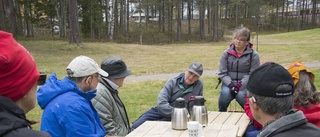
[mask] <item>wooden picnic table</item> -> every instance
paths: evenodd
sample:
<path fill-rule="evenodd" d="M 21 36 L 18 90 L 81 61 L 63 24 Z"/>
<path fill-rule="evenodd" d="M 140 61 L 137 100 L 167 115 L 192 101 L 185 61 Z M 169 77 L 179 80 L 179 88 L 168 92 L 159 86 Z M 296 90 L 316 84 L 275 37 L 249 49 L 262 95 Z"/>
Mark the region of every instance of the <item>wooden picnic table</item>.
<path fill-rule="evenodd" d="M 208 115 L 208 124 L 207 126 L 203 128 L 203 137 L 241 137 L 245 134 L 244 133 L 250 122 L 250 120 L 246 115 L 245 113 L 233 112 L 222 112 L 210 111 Z M 144 123 L 136 129 L 126 136 L 127 137 L 188 137 L 188 130 L 176 130 L 172 129 L 170 121 L 147 121 Z"/>

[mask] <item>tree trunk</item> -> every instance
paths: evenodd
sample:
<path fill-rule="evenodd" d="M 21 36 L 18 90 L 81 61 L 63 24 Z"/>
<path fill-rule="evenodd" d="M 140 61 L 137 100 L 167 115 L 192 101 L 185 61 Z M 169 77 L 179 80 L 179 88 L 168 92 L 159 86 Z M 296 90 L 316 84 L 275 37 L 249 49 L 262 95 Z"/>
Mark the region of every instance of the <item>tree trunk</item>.
<path fill-rule="evenodd" d="M 105 25 L 108 26 L 105 33 L 106 35 L 105 34 L 105 39 L 109 39 L 108 38 L 109 31 L 108 33 L 109 25 L 109 11 L 110 13 L 109 4 L 109 0 L 105 0 L 104 3 L 105 1 L 105 14 L 104 12 L 105 16 Z"/>
<path fill-rule="evenodd" d="M 69 3 L 69 20 L 70 34 L 69 41 L 70 43 L 74 43 L 78 45 L 78 47 L 81 41 L 79 25 L 78 18 L 78 1 L 76 0 L 70 0 Z"/>
<path fill-rule="evenodd" d="M 167 16 L 168 22 L 168 32 L 172 32 L 173 30 L 173 17 L 174 11 L 173 10 L 174 4 L 174 0 L 170 0 L 169 4 L 168 5 L 168 18 Z"/>
<path fill-rule="evenodd" d="M 276 2 L 276 13 L 277 27 L 277 32 L 279 32 L 280 28 L 280 21 L 279 17 L 280 19 L 279 14 L 279 2 Z"/>
<path fill-rule="evenodd" d="M 114 10 L 113 10 L 114 8 L 115 0 L 112 0 L 112 1 L 109 6 L 109 13 L 108 18 L 109 22 L 108 27 L 108 31 L 109 39 L 112 40 L 113 40 L 114 36 L 114 13 L 113 15 Z"/>
<path fill-rule="evenodd" d="M 162 19 L 163 21 L 162 16 L 163 16 L 162 7 L 162 0 L 160 0 L 159 9 L 159 18 L 158 25 L 159 23 L 158 31 L 161 32 L 162 28 Z"/>
<path fill-rule="evenodd" d="M 24 13 L 24 12 L 25 11 L 20 8 L 22 6 L 20 2 L 18 1 L 14 1 L 15 3 L 14 2 L 16 13 L 17 11 L 16 16 L 16 21 L 17 25 L 16 28 L 19 36 L 21 33 L 24 37 L 25 36 L 24 33 L 25 35 L 24 30 L 24 26 L 25 26 L 22 18 L 22 14 L 25 14 Z M 29 15 L 29 36 L 31 36 L 31 23 L 30 19 L 31 19 Z M 28 9 L 29 8 L 28 4 L 26 8 Z M 20 12 L 23 11 L 23 12 L 23 13 Z"/>
<path fill-rule="evenodd" d="M 30 12 L 29 9 L 30 11 L 29 6 L 29 2 L 28 0 L 24 0 L 24 25 L 25 23 L 24 27 L 25 25 L 24 29 L 25 33 L 24 33 L 26 37 L 30 37 L 31 35 L 31 23 L 29 13 Z"/>
<path fill-rule="evenodd" d="M 286 2 L 285 1 L 286 5 L 286 9 L 285 12 L 286 10 L 286 15 L 284 15 L 285 17 L 285 23 L 288 27 L 288 20 L 289 10 L 288 12 L 289 4 L 289 0 L 285 0 Z"/>
<path fill-rule="evenodd" d="M 219 29 L 218 24 L 218 18 L 219 20 L 218 13 L 218 0 L 214 0 L 213 3 L 214 1 L 213 6 L 214 4 L 214 10 L 213 8 L 214 12 L 213 23 L 214 28 L 213 35 L 213 40 L 214 42 L 218 41 L 218 32 L 219 34 L 218 27 Z"/>
<path fill-rule="evenodd" d="M 207 24 L 208 28 L 207 30 L 209 31 L 206 33 L 210 34 L 211 32 L 211 17 L 210 19 L 211 14 L 209 13 L 211 13 L 210 0 L 208 0 L 207 3 L 207 9 L 206 7 L 207 11 L 207 18 L 208 26 Z"/>
<path fill-rule="evenodd" d="M 90 14 L 87 16 L 89 16 L 89 20 L 90 30 L 90 39 L 94 39 L 95 38 L 94 27 L 93 25 L 94 19 L 93 19 L 95 15 L 94 14 L 92 11 L 94 6 L 93 7 L 94 3 L 93 2 L 89 2 L 89 9 L 87 10 L 91 10 L 86 14 Z M 83 19 L 83 23 L 85 19 L 85 18 L 84 16 Z"/>
<path fill-rule="evenodd" d="M 204 23 L 205 11 L 204 6 L 205 0 L 201 0 L 197 2 L 199 2 L 199 18 L 200 24 L 199 22 L 200 37 L 202 39 L 204 39 Z"/>
<path fill-rule="evenodd" d="M 142 22 L 141 15 L 141 11 L 142 13 L 141 8 L 141 0 L 139 0 L 139 9 L 140 7 L 139 12 L 139 23 L 140 37 L 140 45 L 142 45 L 142 29 L 141 20 Z"/>
<path fill-rule="evenodd" d="M 237 29 L 238 25 L 238 8 L 239 2 L 238 4 L 239 0 L 237 0 L 236 4 L 235 7 L 236 5 L 235 16 L 235 26 Z"/>
<path fill-rule="evenodd" d="M 120 25 L 121 35 L 125 35 L 125 23 L 124 19 L 125 15 L 124 2 L 124 0 L 120 0 Z"/>
<path fill-rule="evenodd" d="M 177 0 L 177 41 L 180 42 L 181 42 L 181 0 Z"/>
<path fill-rule="evenodd" d="M 8 5 L 4 6 L 8 8 L 5 10 L 10 11 L 5 13 L 7 13 L 7 17 L 9 17 L 9 22 L 10 30 L 9 32 L 13 34 L 13 36 L 19 35 L 18 32 L 17 25 L 16 14 L 17 16 L 14 4 L 14 0 L 8 0 L 8 4 L 7 2 Z"/>
<path fill-rule="evenodd" d="M 61 0 L 59 1 L 55 0 L 54 2 L 56 14 L 58 22 L 59 28 L 59 37 L 62 38 L 66 38 L 66 28 L 67 20 L 66 22 L 67 16 L 66 18 L 67 14 L 67 1 L 65 0 Z"/>
<path fill-rule="evenodd" d="M 162 12 L 162 32 L 165 32 L 165 13 L 164 15 L 165 11 L 165 4 L 164 0 L 162 0 L 162 10 L 161 8 Z"/>
<path fill-rule="evenodd" d="M 67 13 L 68 5 L 67 0 L 63 0 L 61 6 L 61 12 L 62 10 L 61 15 L 62 15 L 61 20 L 61 27 L 62 27 L 60 31 L 61 31 L 60 33 L 60 37 L 63 38 L 67 38 L 67 34 L 66 32 L 67 28 L 67 24 L 68 18 L 67 19 L 68 11 Z"/>
<path fill-rule="evenodd" d="M 126 32 L 126 37 L 129 37 L 129 24 L 130 20 L 129 15 L 129 0 L 127 0 L 127 15 L 126 13 L 127 17 Z"/>
<path fill-rule="evenodd" d="M 146 5 L 145 18 L 145 22 L 146 20 L 145 24 L 147 27 L 149 20 L 149 5 L 148 0 L 146 0 Z"/>
<path fill-rule="evenodd" d="M 187 12 L 188 20 L 188 34 L 190 37 L 191 33 L 191 0 L 188 0 L 188 6 L 187 4 L 188 8 L 187 11 L 188 13 Z"/>
<path fill-rule="evenodd" d="M 312 29 L 316 27 L 316 17 L 317 13 L 316 15 L 317 7 L 317 1 L 319 0 L 312 0 L 312 12 L 311 23 L 311 27 Z"/>
<path fill-rule="evenodd" d="M 302 0 L 296 0 L 300 3 L 296 5 L 297 7 L 297 15 L 298 13 L 297 20 L 298 18 L 297 24 L 297 28 L 299 32 L 300 30 L 301 23 L 300 14 L 301 6 L 301 2 L 300 1 Z"/>
<path fill-rule="evenodd" d="M 114 12 L 114 36 L 116 39 L 119 32 L 119 21 L 118 17 L 119 19 L 118 6 L 118 0 L 114 0 L 114 2 L 115 2 L 113 6 L 114 7 L 113 11 L 114 10 L 113 14 Z"/>
<path fill-rule="evenodd" d="M 8 28 L 6 26 L 6 22 L 5 9 L 4 10 L 5 5 L 4 7 L 5 2 L 2 0 L 0 0 L 0 30 L 9 31 L 5 28 Z"/>

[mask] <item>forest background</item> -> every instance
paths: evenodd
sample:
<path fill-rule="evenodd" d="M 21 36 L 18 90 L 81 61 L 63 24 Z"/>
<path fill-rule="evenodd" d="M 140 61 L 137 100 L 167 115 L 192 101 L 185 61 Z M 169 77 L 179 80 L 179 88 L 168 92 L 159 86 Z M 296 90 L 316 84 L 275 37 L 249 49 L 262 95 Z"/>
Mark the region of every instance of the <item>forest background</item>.
<path fill-rule="evenodd" d="M 0 0 L 0 30 L 4 30 L 13 33 L 15 37 L 20 37 L 31 38 L 29 37 L 44 38 L 53 37 L 67 40 L 78 45 L 82 42 L 94 41 L 103 42 L 133 43 L 146 44 L 162 44 L 192 42 L 215 42 L 223 40 L 226 35 L 231 35 L 233 30 L 238 27 L 243 26 L 249 27 L 250 30 L 259 34 L 263 33 L 286 32 L 305 30 L 319 27 L 320 17 L 320 7 L 319 0 L 89 0 Z"/>

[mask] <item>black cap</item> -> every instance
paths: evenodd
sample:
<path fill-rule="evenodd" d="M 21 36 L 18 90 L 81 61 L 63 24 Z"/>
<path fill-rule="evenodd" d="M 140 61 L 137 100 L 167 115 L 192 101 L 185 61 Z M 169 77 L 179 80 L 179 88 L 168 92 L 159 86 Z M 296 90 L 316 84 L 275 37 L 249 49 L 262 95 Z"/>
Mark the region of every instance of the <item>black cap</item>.
<path fill-rule="evenodd" d="M 101 64 L 101 68 L 109 74 L 108 78 L 122 78 L 127 76 L 131 74 L 131 72 L 127 67 L 125 63 L 121 58 L 117 57 L 112 57 L 105 59 Z"/>
<path fill-rule="evenodd" d="M 247 87 L 248 91 L 252 93 L 260 96 L 271 97 L 283 97 L 291 95 L 294 93 L 294 83 L 292 77 L 288 71 L 282 66 L 276 63 L 272 62 L 267 62 L 258 67 L 256 70 L 254 70 L 250 76 Z M 285 91 L 276 91 L 276 89 L 279 85 L 283 85 L 281 84 L 288 84 L 292 86 L 293 87 L 289 90 Z"/>

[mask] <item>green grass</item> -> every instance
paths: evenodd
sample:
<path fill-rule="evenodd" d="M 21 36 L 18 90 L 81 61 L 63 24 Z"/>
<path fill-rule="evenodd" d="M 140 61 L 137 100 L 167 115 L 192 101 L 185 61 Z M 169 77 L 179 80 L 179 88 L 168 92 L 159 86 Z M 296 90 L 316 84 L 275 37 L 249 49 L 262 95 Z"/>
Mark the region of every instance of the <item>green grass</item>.
<path fill-rule="evenodd" d="M 49 74 L 55 72 L 59 78 L 65 77 L 65 69 L 69 62 L 75 57 L 79 55 L 85 55 L 91 57 L 100 64 L 106 57 L 115 56 L 123 58 L 127 65 L 132 71 L 132 75 L 136 76 L 154 74 L 183 72 L 188 65 L 194 61 L 199 61 L 203 63 L 205 70 L 217 70 L 220 57 L 223 51 L 228 48 L 231 40 L 223 42 L 213 43 L 190 43 L 163 45 L 147 45 L 127 44 L 105 43 L 82 43 L 81 48 L 71 44 L 67 41 L 57 40 L 45 40 L 19 39 L 17 41 L 26 47 L 36 60 L 38 69 Z M 262 62 L 271 61 L 277 62 L 283 65 L 288 65 L 293 62 L 299 60 L 305 63 L 320 62 L 320 51 L 319 47 L 320 43 L 316 36 L 320 29 L 316 29 L 299 32 L 277 34 L 269 35 L 260 35 L 259 40 L 258 51 Z M 122 99 L 125 104 L 131 123 L 135 120 L 144 112 L 156 104 L 157 96 L 166 81 L 160 80 L 158 81 L 134 82 L 125 83 L 123 87 L 119 90 Z M 217 83 L 217 77 L 202 77 L 204 84 L 204 96 L 207 100 L 206 105 L 209 111 L 217 110 L 217 102 L 219 94 L 219 89 L 214 89 Z M 30 119 L 37 120 L 41 119 L 42 110 L 38 106 L 26 115 Z M 316 76 L 316 85 L 319 89 L 320 85 L 320 81 L 318 77 L 320 74 L 320 69 L 313 69 Z M 251 40 L 255 45 L 254 50 L 257 47 L 256 40 Z M 39 124 L 32 126 L 39 131 Z"/>

